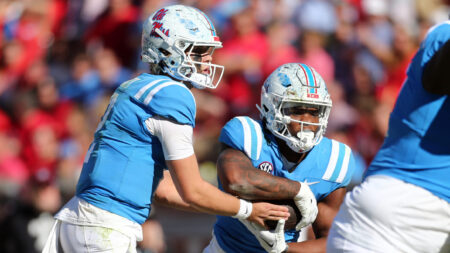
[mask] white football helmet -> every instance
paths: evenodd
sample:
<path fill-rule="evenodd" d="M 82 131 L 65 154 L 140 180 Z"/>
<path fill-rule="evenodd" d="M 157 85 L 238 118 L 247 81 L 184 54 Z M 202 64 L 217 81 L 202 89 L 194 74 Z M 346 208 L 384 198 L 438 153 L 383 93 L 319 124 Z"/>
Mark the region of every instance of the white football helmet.
<path fill-rule="evenodd" d="M 208 55 L 213 53 L 214 49 L 223 47 L 212 23 L 206 15 L 198 9 L 181 5 L 172 5 L 158 10 L 147 19 L 144 24 L 141 43 L 142 49 L 141 57 L 143 62 L 158 64 L 161 71 L 180 81 L 187 81 L 197 88 L 216 88 L 223 74 L 224 68 L 223 66 L 193 60 L 190 55 L 195 53 L 198 48 L 209 48 Z M 206 69 L 206 71 L 198 71 L 201 69 Z"/>
<path fill-rule="evenodd" d="M 331 99 L 324 81 L 320 75 L 311 67 L 305 64 L 289 63 L 281 66 L 272 73 L 266 80 L 262 88 L 261 97 L 261 107 L 257 106 L 261 113 L 262 120 L 265 120 L 266 126 L 275 136 L 285 141 L 292 150 L 299 153 L 307 152 L 320 142 L 326 130 L 329 115 L 332 105 Z M 304 106 L 310 108 L 319 108 L 319 123 L 313 123 L 304 121 L 294 120 L 289 116 L 284 114 L 282 109 L 294 106 Z M 287 126 L 291 122 L 298 122 L 301 126 L 301 130 L 297 133 L 290 133 Z M 318 126 L 316 132 L 303 130 L 306 125 L 313 125 Z"/>

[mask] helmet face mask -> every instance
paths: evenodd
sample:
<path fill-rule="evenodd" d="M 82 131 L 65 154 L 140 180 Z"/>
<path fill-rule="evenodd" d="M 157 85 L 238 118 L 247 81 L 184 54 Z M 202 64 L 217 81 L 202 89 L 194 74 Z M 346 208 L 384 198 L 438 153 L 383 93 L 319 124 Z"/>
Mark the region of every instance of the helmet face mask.
<path fill-rule="evenodd" d="M 294 151 L 298 153 L 303 153 L 309 151 L 320 142 L 326 130 L 328 119 L 332 104 L 331 100 L 324 81 L 316 71 L 310 67 L 304 64 L 296 64 L 292 63 L 283 65 L 273 72 L 267 79 L 264 84 L 262 89 L 260 110 L 261 116 L 266 121 L 266 126 L 275 136 L 284 141 Z M 298 118 L 290 115 L 298 115 L 308 113 L 317 118 L 317 122 L 309 121 L 303 121 Z M 291 133 L 290 128 L 290 124 L 299 124 L 300 127 L 298 132 Z"/>
<path fill-rule="evenodd" d="M 147 19 L 144 25 L 141 44 L 142 44 L 142 61 L 160 65 L 160 71 L 180 81 L 187 81 L 197 88 L 216 88 L 220 81 L 224 71 L 224 67 L 219 65 L 213 64 L 209 61 L 193 60 L 191 56 L 199 48 L 212 48 L 210 54 L 211 56 L 215 49 L 223 46 L 216 34 L 215 28 L 204 13 L 194 8 L 181 5 L 173 5 L 159 10 Z"/>

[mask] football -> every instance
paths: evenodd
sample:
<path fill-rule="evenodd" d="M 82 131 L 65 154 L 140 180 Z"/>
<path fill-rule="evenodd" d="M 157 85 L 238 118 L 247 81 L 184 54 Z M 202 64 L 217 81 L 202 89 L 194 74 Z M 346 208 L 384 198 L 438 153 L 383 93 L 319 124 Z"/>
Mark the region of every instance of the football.
<path fill-rule="evenodd" d="M 285 206 L 289 209 L 290 216 L 287 221 L 286 219 L 285 226 L 285 230 L 294 230 L 297 224 L 300 220 L 301 219 L 301 215 L 293 200 L 282 200 L 280 201 L 268 201 L 268 202 L 279 205 Z M 271 220 L 267 220 L 266 219 L 265 224 L 271 230 L 276 228 L 277 222 L 278 221 Z"/>

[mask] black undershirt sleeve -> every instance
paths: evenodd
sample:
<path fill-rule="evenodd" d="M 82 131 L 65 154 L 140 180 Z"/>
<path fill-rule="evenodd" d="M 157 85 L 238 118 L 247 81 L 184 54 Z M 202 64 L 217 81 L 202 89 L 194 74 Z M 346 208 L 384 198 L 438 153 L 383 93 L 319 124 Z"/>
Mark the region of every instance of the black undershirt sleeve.
<path fill-rule="evenodd" d="M 422 77 L 422 84 L 425 90 L 433 94 L 446 95 L 450 94 L 450 39 L 437 51 L 431 59 L 425 66 Z"/>

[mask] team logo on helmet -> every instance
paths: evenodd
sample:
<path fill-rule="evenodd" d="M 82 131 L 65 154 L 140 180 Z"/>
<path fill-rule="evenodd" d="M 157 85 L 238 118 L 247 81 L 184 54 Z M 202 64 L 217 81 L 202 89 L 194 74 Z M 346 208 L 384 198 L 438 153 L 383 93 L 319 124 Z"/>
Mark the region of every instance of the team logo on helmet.
<path fill-rule="evenodd" d="M 161 9 L 155 13 L 152 19 L 153 23 L 153 27 L 150 33 L 150 36 L 153 37 L 159 37 L 161 36 L 156 33 L 156 29 L 158 29 L 167 36 L 169 36 L 169 29 L 165 29 L 163 26 L 162 20 L 166 14 L 168 10 L 164 8 Z"/>

